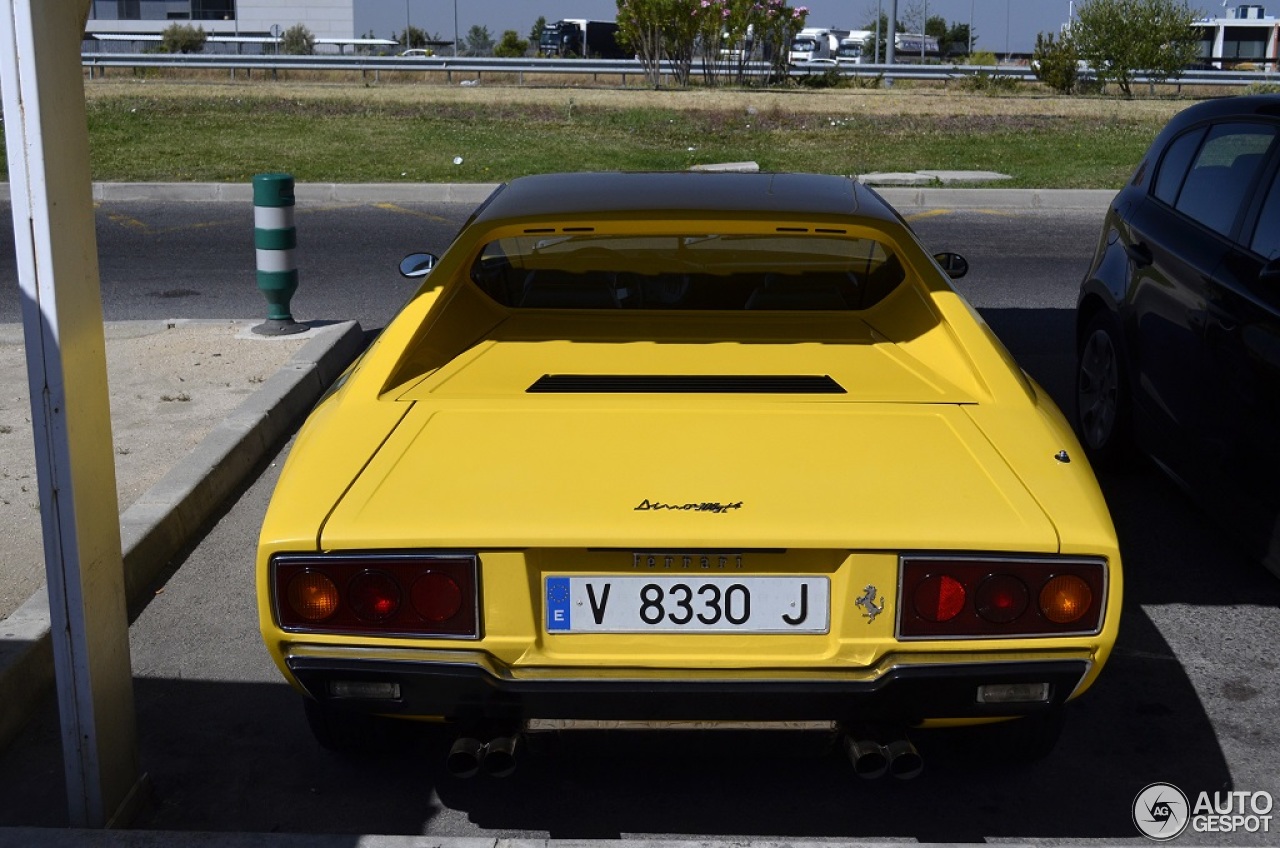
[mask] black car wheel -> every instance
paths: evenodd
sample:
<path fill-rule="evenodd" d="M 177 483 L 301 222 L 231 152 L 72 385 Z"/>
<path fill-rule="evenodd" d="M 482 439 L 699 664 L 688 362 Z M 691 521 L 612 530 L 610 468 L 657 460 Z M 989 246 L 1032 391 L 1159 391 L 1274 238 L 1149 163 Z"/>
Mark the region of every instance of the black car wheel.
<path fill-rule="evenodd" d="M 1117 321 L 1108 312 L 1099 312 L 1090 319 L 1083 333 L 1077 372 L 1077 428 L 1084 447 L 1094 465 L 1115 467 L 1131 457 L 1130 400 Z"/>

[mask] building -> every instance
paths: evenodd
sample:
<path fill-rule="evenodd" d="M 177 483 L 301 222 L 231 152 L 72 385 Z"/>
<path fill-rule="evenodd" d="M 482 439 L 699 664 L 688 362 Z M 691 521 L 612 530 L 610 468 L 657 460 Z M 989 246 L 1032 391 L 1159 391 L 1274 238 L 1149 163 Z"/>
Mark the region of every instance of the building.
<path fill-rule="evenodd" d="M 1280 39 L 1280 18 L 1268 15 L 1262 5 L 1241 5 L 1231 10 L 1224 9 L 1227 17 L 1206 18 L 1195 22 L 1194 26 L 1200 35 L 1201 44 L 1200 59 L 1205 67 L 1221 69 L 1252 68 L 1260 70 L 1277 70 L 1278 43 Z"/>
<path fill-rule="evenodd" d="M 268 52 L 274 48 L 275 38 L 294 25 L 303 24 L 316 37 L 317 51 L 341 52 L 348 47 L 392 46 L 396 43 L 385 39 L 361 39 L 355 37 L 354 0 L 187 0 L 91 0 L 84 50 L 88 52 L 140 52 L 157 43 L 164 29 L 174 23 L 186 23 L 201 27 L 209 36 L 205 52 Z"/>

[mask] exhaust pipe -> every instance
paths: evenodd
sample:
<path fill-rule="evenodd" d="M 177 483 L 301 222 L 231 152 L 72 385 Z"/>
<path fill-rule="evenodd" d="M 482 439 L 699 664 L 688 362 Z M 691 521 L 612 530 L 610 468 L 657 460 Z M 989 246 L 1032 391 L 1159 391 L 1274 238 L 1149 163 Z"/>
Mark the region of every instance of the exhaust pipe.
<path fill-rule="evenodd" d="M 890 765 L 890 759 L 887 750 L 877 742 L 869 739 L 857 739 L 851 736 L 846 736 L 844 740 L 845 751 L 854 769 L 855 774 L 864 779 L 876 779 L 885 775 Z"/>
<path fill-rule="evenodd" d="M 460 737 L 453 743 L 446 759 L 446 769 L 453 777 L 465 779 L 473 777 L 478 773 L 485 758 L 485 745 L 480 740 L 470 737 Z"/>
<path fill-rule="evenodd" d="M 894 777 L 901 780 L 907 780 L 917 778 L 923 771 L 923 759 L 915 747 L 909 740 L 902 738 L 894 741 L 885 746 L 885 750 L 888 762 L 888 772 Z"/>
<path fill-rule="evenodd" d="M 516 752 L 519 736 L 501 736 L 493 739 L 487 744 L 481 766 L 484 772 L 491 777 L 500 778 L 508 777 L 515 771 L 517 763 Z"/>

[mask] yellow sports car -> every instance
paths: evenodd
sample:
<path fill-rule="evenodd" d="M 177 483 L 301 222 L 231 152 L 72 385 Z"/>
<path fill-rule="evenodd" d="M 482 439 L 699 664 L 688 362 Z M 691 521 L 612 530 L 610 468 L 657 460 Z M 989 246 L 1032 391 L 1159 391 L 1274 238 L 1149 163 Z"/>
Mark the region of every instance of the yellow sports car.
<path fill-rule="evenodd" d="M 458 735 L 447 760 L 453 775 L 509 774 L 522 733 L 615 723 L 825 727 L 843 744 L 859 775 L 912 777 L 922 762 L 907 734 L 920 727 L 989 723 L 1026 756 L 1045 754 L 1056 740 L 1064 704 L 1093 684 L 1117 637 L 1122 575 L 1114 529 L 1090 467 L 1065 418 L 949 283 L 968 267 L 958 254 L 928 255 L 900 216 L 871 190 L 841 176 L 739 173 L 582 173 L 525 177 L 500 188 L 472 216 L 442 258 L 414 253 L 401 269 L 425 284 L 312 413 L 285 464 L 262 530 L 256 568 L 262 635 L 282 674 L 306 695 L 307 714 L 319 742 L 338 751 L 359 751 L 386 717 L 444 720 Z"/>

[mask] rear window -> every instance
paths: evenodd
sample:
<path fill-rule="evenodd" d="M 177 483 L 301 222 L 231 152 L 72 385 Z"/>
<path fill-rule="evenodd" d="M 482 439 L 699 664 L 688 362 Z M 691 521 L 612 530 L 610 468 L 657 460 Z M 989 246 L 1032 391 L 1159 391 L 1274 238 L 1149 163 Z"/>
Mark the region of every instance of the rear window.
<path fill-rule="evenodd" d="M 670 236 L 628 236 L 572 235 L 522 236 L 487 243 L 472 268 L 471 279 L 494 300 L 506 307 L 544 309 L 746 310 L 860 310 L 874 305 L 903 281 L 903 265 L 887 247 L 874 239 L 802 235 L 690 235 Z"/>

